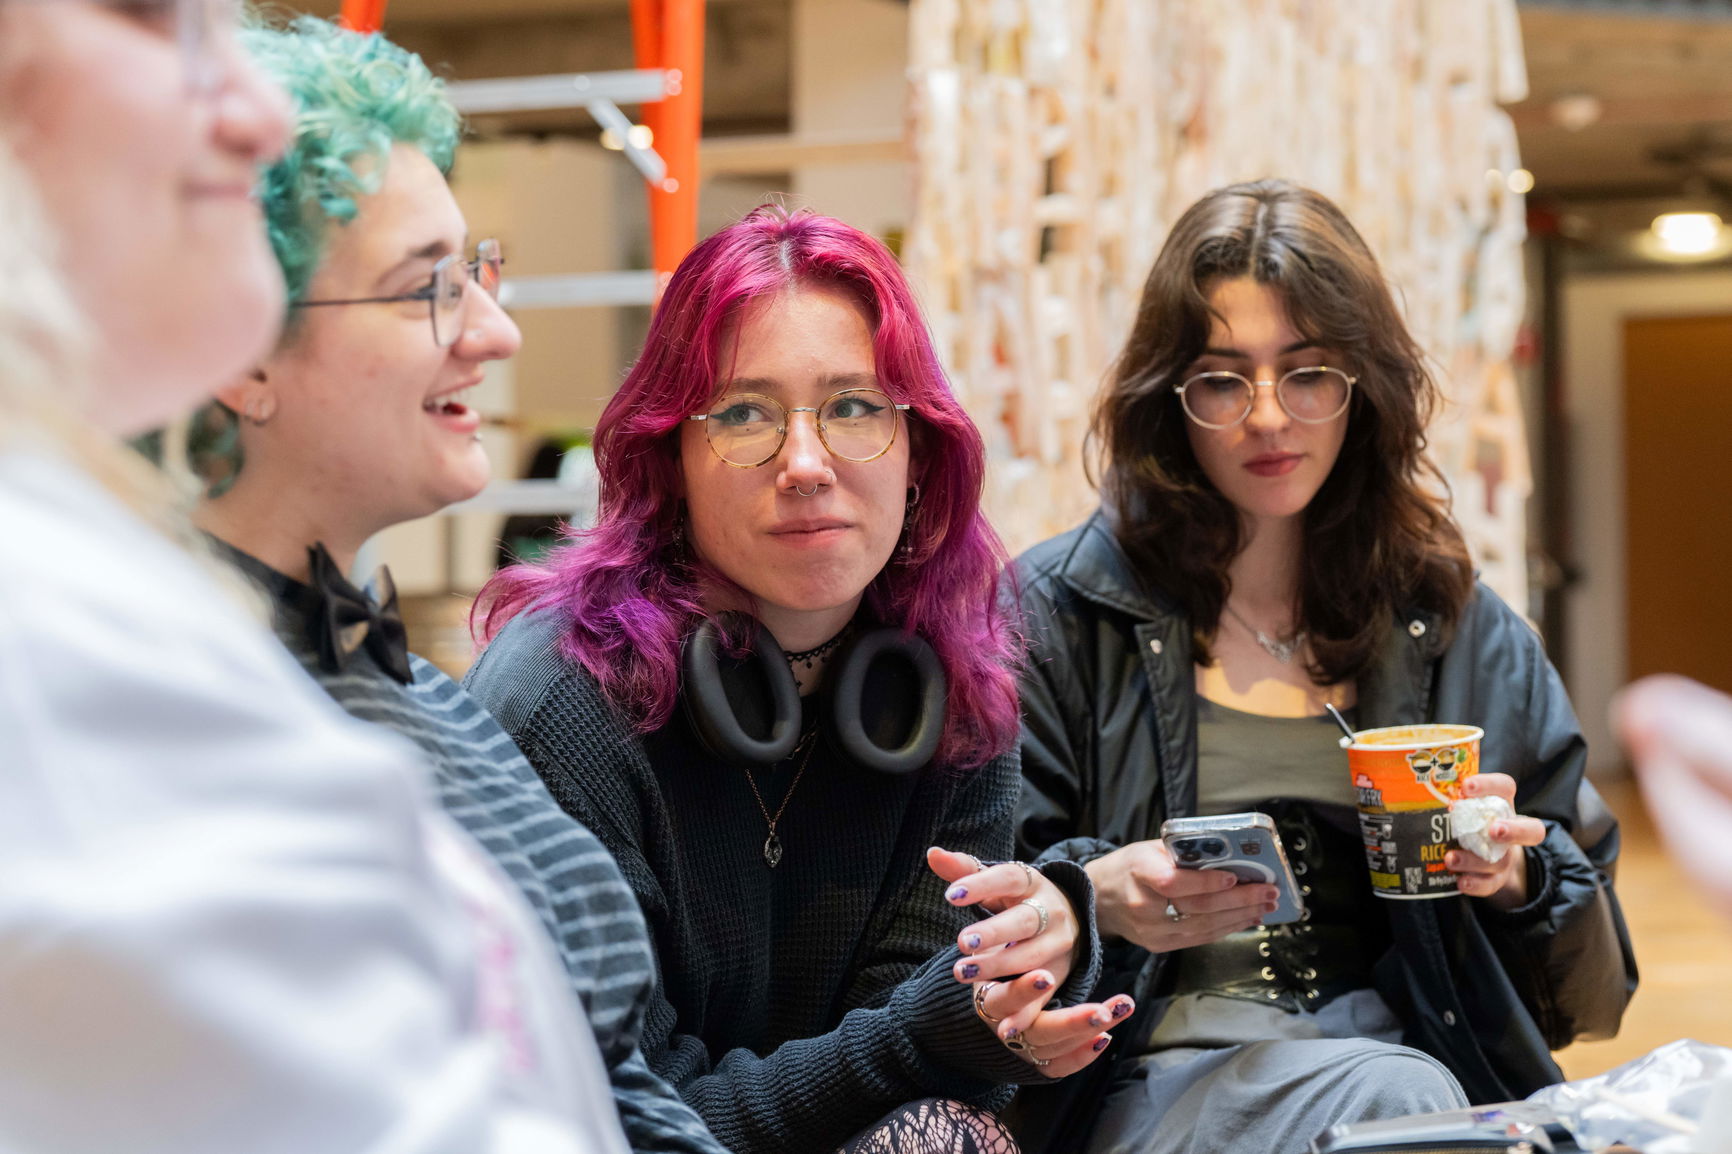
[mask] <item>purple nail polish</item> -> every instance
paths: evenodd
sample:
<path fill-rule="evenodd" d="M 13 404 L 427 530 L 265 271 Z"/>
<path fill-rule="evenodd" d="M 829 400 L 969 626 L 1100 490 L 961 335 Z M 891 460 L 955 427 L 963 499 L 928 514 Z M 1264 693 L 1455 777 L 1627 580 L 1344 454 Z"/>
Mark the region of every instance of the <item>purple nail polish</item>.
<path fill-rule="evenodd" d="M 1007 1028 L 1003 1036 L 1005 1041 L 1010 1041 L 1014 1040 L 1020 1036 L 1020 1032 L 1013 1026 Z"/>
<path fill-rule="evenodd" d="M 1012 941 L 1005 943 L 1003 949 L 1008 950 L 1016 946 L 1020 943 L 1016 941 Z"/>
<path fill-rule="evenodd" d="M 1127 1002 L 1119 1002 L 1112 1009 L 1112 1014 L 1115 1019 L 1121 1018 L 1130 1013 L 1133 1007 L 1131 1003 Z"/>
<path fill-rule="evenodd" d="M 1033 983 L 1035 989 L 1039 991 L 1045 991 L 1050 988 L 1052 984 L 1050 980 L 1044 976 L 1036 978 Z"/>
<path fill-rule="evenodd" d="M 1092 1047 L 1093 1051 L 1098 1053 L 1104 1050 L 1110 1043 L 1110 1037 L 1105 1036 L 1097 1038 Z"/>
<path fill-rule="evenodd" d="M 981 936 L 978 934 L 969 934 L 965 940 L 967 945 L 970 950 L 979 950 L 981 943 Z"/>
<path fill-rule="evenodd" d="M 956 885 L 946 892 L 947 900 L 958 901 L 965 899 L 968 895 L 968 889 L 961 885 Z"/>
<path fill-rule="evenodd" d="M 1106 1025 L 1106 1022 L 1099 1013 L 1089 1015 L 1089 1024 L 1097 1028 Z"/>
<path fill-rule="evenodd" d="M 967 963 L 962 968 L 962 974 L 964 979 L 971 980 L 978 976 L 979 972 L 979 966 L 974 963 Z"/>

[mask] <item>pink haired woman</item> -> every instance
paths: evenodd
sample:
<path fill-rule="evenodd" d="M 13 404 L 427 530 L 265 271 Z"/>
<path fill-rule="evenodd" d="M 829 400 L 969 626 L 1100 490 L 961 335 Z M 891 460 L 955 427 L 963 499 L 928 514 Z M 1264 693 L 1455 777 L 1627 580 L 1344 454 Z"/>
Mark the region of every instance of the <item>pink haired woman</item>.
<path fill-rule="evenodd" d="M 557 802 L 594 831 L 617 857 L 649 920 L 661 974 L 643 1042 L 647 1056 L 733 1151 L 955 1151 L 1015 1149 L 991 1115 L 1013 1084 L 1062 1076 L 1092 1062 L 1131 1003 L 1085 1004 L 1099 966 L 1090 888 L 1071 862 L 982 864 L 1009 857 L 1018 787 L 1016 644 L 999 590 L 1004 552 L 980 512 L 983 443 L 947 387 L 907 284 L 884 246 L 838 220 L 766 207 L 699 244 L 674 275 L 638 361 L 597 424 L 601 522 L 540 566 L 509 569 L 485 589 L 478 616 L 490 644 L 468 680 L 543 776 Z"/>

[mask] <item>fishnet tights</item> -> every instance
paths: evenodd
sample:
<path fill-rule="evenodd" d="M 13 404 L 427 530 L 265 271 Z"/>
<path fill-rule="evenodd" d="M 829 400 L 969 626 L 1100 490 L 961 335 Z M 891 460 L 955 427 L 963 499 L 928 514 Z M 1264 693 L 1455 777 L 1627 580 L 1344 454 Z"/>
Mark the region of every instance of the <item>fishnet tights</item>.
<path fill-rule="evenodd" d="M 900 1107 L 848 1142 L 837 1154 L 1020 1154 L 1018 1145 L 1009 1132 L 992 1114 L 953 1100 L 943 1099 L 924 1099 Z"/>

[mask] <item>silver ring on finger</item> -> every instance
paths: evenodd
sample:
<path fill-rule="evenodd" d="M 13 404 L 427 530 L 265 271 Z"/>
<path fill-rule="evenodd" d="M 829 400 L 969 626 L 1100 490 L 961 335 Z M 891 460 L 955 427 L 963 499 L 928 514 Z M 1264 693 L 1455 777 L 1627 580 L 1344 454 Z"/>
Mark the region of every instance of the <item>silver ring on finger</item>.
<path fill-rule="evenodd" d="M 1037 929 L 1029 937 L 1037 936 L 1048 928 L 1050 918 L 1049 911 L 1037 898 L 1025 898 L 1017 904 L 1032 908 L 1036 913 L 1039 919 Z"/>
<path fill-rule="evenodd" d="M 999 984 L 996 980 L 988 980 L 975 985 L 973 993 L 973 1001 L 974 1009 L 978 1017 L 990 1026 L 994 1027 L 1002 1022 L 1002 1018 L 990 1015 L 985 1008 L 985 999 L 989 992 Z"/>
<path fill-rule="evenodd" d="M 1050 1065 L 1052 1059 L 1044 1059 L 1039 1057 L 1034 1053 L 1035 1047 L 1023 1035 L 1008 1039 L 1000 1039 L 1003 1045 L 1034 1067 L 1039 1068 Z"/>
<path fill-rule="evenodd" d="M 1171 900 L 1168 900 L 1165 908 L 1165 915 L 1170 922 L 1177 923 L 1181 923 L 1189 919 L 1191 915 L 1183 912 L 1177 909 Z"/>
<path fill-rule="evenodd" d="M 974 863 L 974 873 L 982 872 L 988 868 L 984 862 L 975 855 L 968 853 L 960 854 Z"/>
<path fill-rule="evenodd" d="M 1027 891 L 1031 893 L 1035 891 L 1042 876 L 1037 868 L 1029 863 L 1019 860 L 1015 860 L 1010 863 L 1022 869 L 1026 875 Z"/>

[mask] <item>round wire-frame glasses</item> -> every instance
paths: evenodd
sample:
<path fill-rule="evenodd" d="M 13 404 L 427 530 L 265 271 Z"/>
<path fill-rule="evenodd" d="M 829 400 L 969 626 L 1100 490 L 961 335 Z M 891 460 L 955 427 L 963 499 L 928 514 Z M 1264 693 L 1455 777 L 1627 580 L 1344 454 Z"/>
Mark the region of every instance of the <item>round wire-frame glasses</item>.
<path fill-rule="evenodd" d="M 895 402 L 887 395 L 876 389 L 850 388 L 832 394 L 819 405 L 787 408 L 770 396 L 754 393 L 734 393 L 723 396 L 704 413 L 690 414 L 687 420 L 703 423 L 707 443 L 714 454 L 725 463 L 736 468 L 755 468 L 767 463 L 779 454 L 786 440 L 790 419 L 797 413 L 812 413 L 818 436 L 828 452 L 839 459 L 862 464 L 880 458 L 894 446 L 902 414 L 912 406 Z"/>
<path fill-rule="evenodd" d="M 498 300 L 504 261 L 501 243 L 494 238 L 478 242 L 475 258 L 465 260 L 456 254 L 446 255 L 435 264 L 429 282 L 414 292 L 387 296 L 337 299 L 305 300 L 294 303 L 293 308 L 341 306 L 374 303 L 428 302 L 435 343 L 440 349 L 454 345 L 464 329 L 468 285 L 475 283 L 493 299 Z"/>
<path fill-rule="evenodd" d="M 1280 408 L 1294 420 L 1308 424 L 1324 423 L 1339 417 L 1348 407 L 1357 377 L 1330 366 L 1308 366 L 1292 369 L 1275 381 L 1253 381 L 1238 373 L 1220 370 L 1196 374 L 1174 389 L 1189 419 L 1203 427 L 1216 430 L 1231 428 L 1246 420 L 1254 409 L 1257 388 L 1272 388 Z"/>

